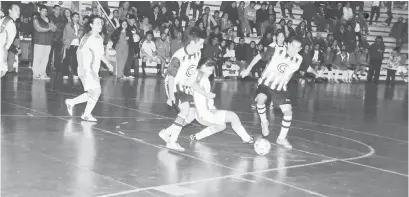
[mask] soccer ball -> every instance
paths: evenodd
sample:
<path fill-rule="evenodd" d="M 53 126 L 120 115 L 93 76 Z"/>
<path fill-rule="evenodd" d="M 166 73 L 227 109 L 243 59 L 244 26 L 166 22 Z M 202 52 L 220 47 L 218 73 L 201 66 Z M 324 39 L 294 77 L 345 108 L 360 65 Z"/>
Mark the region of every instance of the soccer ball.
<path fill-rule="evenodd" d="M 263 138 L 261 138 L 257 140 L 256 141 L 254 144 L 254 149 L 257 154 L 261 155 L 265 155 L 270 152 L 271 146 L 270 142 L 267 140 Z"/>

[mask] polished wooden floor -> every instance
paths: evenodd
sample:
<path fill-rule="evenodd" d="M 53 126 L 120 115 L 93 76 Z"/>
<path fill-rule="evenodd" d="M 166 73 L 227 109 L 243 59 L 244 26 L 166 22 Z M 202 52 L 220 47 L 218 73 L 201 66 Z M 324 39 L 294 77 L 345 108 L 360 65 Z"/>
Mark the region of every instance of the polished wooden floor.
<path fill-rule="evenodd" d="M 393 87 L 387 87 L 383 84 L 315 84 L 302 87 L 297 84 L 291 86 L 291 95 L 294 106 L 294 119 L 288 136 L 295 149 L 289 151 L 273 144 L 271 152 L 265 157 L 257 156 L 251 146 L 243 144 L 230 128 L 224 132 L 195 143 L 189 141 L 188 136 L 200 130 L 201 126 L 193 125 L 183 130 L 180 142 L 188 150 L 183 153 L 168 151 L 157 134 L 163 128 L 171 124 L 176 114 L 166 106 L 163 79 L 151 77 L 136 79 L 132 81 L 119 81 L 110 76 L 102 78 L 103 94 L 93 113 L 100 121 L 95 124 L 81 121 L 80 117 L 85 105 L 77 105 L 72 118 L 66 111 L 64 100 L 82 93 L 81 83 L 54 77 L 50 81 L 32 80 L 28 71 L 22 70 L 18 76 L 6 75 L 1 81 L 1 196 L 40 197 L 80 197 L 103 196 L 169 197 L 173 196 L 228 197 L 291 197 L 312 196 L 403 197 L 408 196 L 408 91 L 406 84 L 398 84 Z M 258 115 L 250 107 L 255 86 L 254 81 L 214 81 L 212 90 L 217 93 L 216 106 L 222 109 L 230 109 L 237 112 L 247 130 L 256 135 L 260 134 Z M 272 133 L 268 139 L 274 143 L 282 117 L 279 111 L 269 110 Z"/>

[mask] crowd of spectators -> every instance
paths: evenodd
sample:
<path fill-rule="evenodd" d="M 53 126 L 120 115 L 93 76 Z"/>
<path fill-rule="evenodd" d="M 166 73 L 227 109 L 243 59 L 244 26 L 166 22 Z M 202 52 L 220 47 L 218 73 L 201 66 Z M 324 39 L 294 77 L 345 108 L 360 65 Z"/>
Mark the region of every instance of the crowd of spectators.
<path fill-rule="evenodd" d="M 105 44 L 112 42 L 112 47 L 116 50 L 117 66 L 117 78 L 126 79 L 137 77 L 140 65 L 142 69 L 142 75 L 146 75 L 146 65 L 156 65 L 157 75 L 164 76 L 165 66 L 174 52 L 183 46 L 183 31 L 191 26 L 198 26 L 207 36 L 202 56 L 217 59 L 216 78 L 224 78 L 235 74 L 248 65 L 254 56 L 263 51 L 271 44 L 282 45 L 292 37 L 296 36 L 303 39 L 303 50 L 299 53 L 303 55 L 304 60 L 300 70 L 302 74 L 311 72 L 317 74 L 325 68 L 329 70 L 354 70 L 353 74 L 349 78 L 341 79 L 333 78 L 328 80 L 335 82 L 339 81 L 350 82 L 352 77 L 359 78 L 359 74 L 367 70 L 361 67 L 369 65 L 368 81 L 378 81 L 385 48 L 382 37 L 377 35 L 375 44 L 369 44 L 367 38 L 370 33 L 368 26 L 374 23 L 392 27 L 390 35 L 396 39 L 396 47 L 401 48 L 403 44 L 407 44 L 408 30 L 407 19 L 399 18 L 397 23 L 391 23 L 393 16 L 390 2 L 372 1 L 370 14 L 363 12 L 364 3 L 360 1 L 344 2 L 309 2 L 271 1 L 262 3 L 253 1 L 249 2 L 234 2 L 225 1 L 221 3 L 220 9 L 213 12 L 201 1 L 183 2 L 169 1 L 163 2 L 157 1 L 153 2 L 121 2 L 119 8 L 110 13 L 109 9 L 104 9 L 111 18 L 105 21 L 105 27 L 104 32 Z M 48 78 L 45 67 L 60 70 L 65 78 L 76 75 L 76 65 L 75 52 L 82 34 L 82 25 L 88 21 L 88 15 L 81 18 L 78 13 L 73 13 L 69 10 L 56 5 L 48 15 L 46 7 L 40 7 L 40 13 L 33 14 L 33 36 L 34 50 L 33 73 L 36 78 Z M 388 17 L 386 21 L 378 22 L 380 9 L 383 4 L 387 9 Z M 252 71 L 253 78 L 259 76 L 266 63 L 261 62 Z M 292 11 L 295 6 L 300 7 L 303 11 L 302 15 L 296 17 Z M 280 6 L 282 19 L 277 20 L 276 6 Z M 284 43 L 277 43 L 277 38 L 280 33 L 284 36 Z M 92 8 L 92 14 L 100 14 L 98 8 Z M 225 72 L 226 68 L 236 67 L 234 71 Z M 249 37 L 253 41 L 249 43 L 244 43 Z M 193 10 L 193 16 L 189 18 L 190 10 Z M 239 36 L 238 43 L 233 42 Z M 53 39 L 42 39 L 50 36 Z M 132 77 L 131 68 L 135 71 Z M 327 34 L 326 38 L 320 35 Z M 318 32 L 315 36 L 313 32 Z"/>

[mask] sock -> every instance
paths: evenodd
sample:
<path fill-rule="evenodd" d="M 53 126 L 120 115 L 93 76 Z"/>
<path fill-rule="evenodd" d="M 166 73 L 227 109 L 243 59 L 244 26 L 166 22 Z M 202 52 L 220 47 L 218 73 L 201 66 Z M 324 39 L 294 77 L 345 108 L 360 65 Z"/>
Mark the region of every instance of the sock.
<path fill-rule="evenodd" d="M 161 69 L 161 64 L 157 64 L 157 73 L 160 73 Z"/>
<path fill-rule="evenodd" d="M 197 140 L 201 140 L 201 139 L 205 138 L 222 131 L 223 130 L 219 130 L 221 129 L 216 127 L 218 126 L 212 126 L 208 127 L 199 132 L 200 133 L 195 134 L 195 136 Z"/>
<path fill-rule="evenodd" d="M 278 139 L 285 139 L 289 130 L 289 128 L 291 124 L 292 116 L 284 116 L 282 122 L 282 124 L 279 136 L 278 135 Z"/>
<path fill-rule="evenodd" d="M 92 112 L 97 102 L 98 101 L 94 99 L 89 97 L 88 101 L 87 102 L 86 107 L 84 111 L 84 115 L 91 115 Z"/>
<path fill-rule="evenodd" d="M 251 140 L 251 136 L 249 135 L 245 129 L 240 123 L 236 124 L 233 124 L 232 122 L 232 128 L 235 132 L 242 140 L 242 141 L 247 142 Z"/>
<path fill-rule="evenodd" d="M 71 100 L 72 104 L 74 105 L 82 103 L 87 102 L 89 98 L 88 93 L 84 93 L 72 99 Z"/>
<path fill-rule="evenodd" d="M 266 112 L 266 108 L 265 104 L 261 105 L 258 105 L 257 103 L 257 111 L 260 117 L 261 122 L 267 122 Z"/>
<path fill-rule="evenodd" d="M 146 63 L 147 62 L 142 62 L 142 72 L 145 73 Z"/>
<path fill-rule="evenodd" d="M 178 138 L 179 135 L 183 127 L 185 120 L 186 119 L 179 116 L 177 116 L 177 117 L 172 125 L 168 128 L 166 130 L 167 134 L 169 132 L 171 136 L 170 141 L 173 142 L 177 142 Z"/>

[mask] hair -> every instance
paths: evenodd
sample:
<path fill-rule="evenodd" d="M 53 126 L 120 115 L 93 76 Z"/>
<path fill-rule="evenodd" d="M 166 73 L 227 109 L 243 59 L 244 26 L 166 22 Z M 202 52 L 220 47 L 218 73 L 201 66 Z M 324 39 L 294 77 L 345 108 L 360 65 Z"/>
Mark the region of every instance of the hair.
<path fill-rule="evenodd" d="M 59 5 L 55 5 L 54 4 L 53 9 L 60 8 L 60 6 Z"/>
<path fill-rule="evenodd" d="M 240 37 L 239 40 L 239 41 L 244 40 L 245 42 L 245 38 L 244 37 Z"/>
<path fill-rule="evenodd" d="M 186 45 L 190 43 L 192 40 L 201 39 L 205 39 L 206 37 L 206 36 L 203 31 L 199 30 L 201 29 L 195 26 L 193 26 L 188 29 L 184 30 L 186 31 L 186 35 L 184 41 L 183 41 Z"/>
<path fill-rule="evenodd" d="M 302 39 L 297 36 L 294 36 L 290 38 L 290 42 L 288 43 L 297 42 L 301 44 L 302 44 Z"/>
<path fill-rule="evenodd" d="M 71 13 L 71 17 L 70 15 L 71 19 L 76 15 L 80 16 L 78 15 L 80 14 L 76 12 L 72 12 L 74 13 Z"/>
<path fill-rule="evenodd" d="M 113 13 L 118 12 L 119 15 L 119 10 L 115 9 L 114 11 L 113 9 Z"/>
<path fill-rule="evenodd" d="M 256 2 L 254 1 L 250 1 L 250 4 L 256 4 Z"/>
<path fill-rule="evenodd" d="M 214 10 L 214 15 L 219 14 L 221 13 L 217 10 L 215 12 Z"/>
<path fill-rule="evenodd" d="M 151 35 L 153 36 L 153 32 L 152 31 L 148 31 L 147 33 L 146 31 L 146 36 Z"/>
<path fill-rule="evenodd" d="M 95 20 L 95 19 L 99 18 L 99 19 L 103 20 L 103 18 L 99 16 L 94 15 L 90 17 L 88 21 L 84 26 L 85 33 L 84 35 L 90 32 L 91 32 L 92 28 L 91 29 L 91 24 L 93 24 Z"/>
<path fill-rule="evenodd" d="M 203 66 L 206 67 L 214 67 L 215 65 L 215 60 L 213 58 L 205 57 L 203 59 L 202 57 L 199 61 L 198 66 L 199 69 L 203 67 Z"/>
<path fill-rule="evenodd" d="M 48 8 L 44 5 L 40 5 L 39 8 L 40 13 L 42 11 L 40 10 L 46 9 L 48 12 Z"/>

